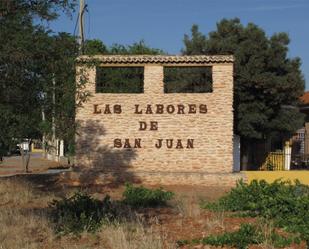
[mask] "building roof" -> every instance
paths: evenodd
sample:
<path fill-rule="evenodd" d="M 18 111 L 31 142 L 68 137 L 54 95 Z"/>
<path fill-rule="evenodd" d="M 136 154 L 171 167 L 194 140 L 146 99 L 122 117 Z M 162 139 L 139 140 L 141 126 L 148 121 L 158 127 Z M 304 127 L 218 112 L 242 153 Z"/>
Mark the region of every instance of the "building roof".
<path fill-rule="evenodd" d="M 230 63 L 234 62 L 234 56 L 230 55 L 195 55 L 191 56 L 171 55 L 105 55 L 85 56 L 86 55 L 78 57 L 77 61 L 81 63 L 90 61 L 94 60 L 104 64 L 160 64 L 164 63 L 173 64 L 193 64 L 214 63 Z"/>
<path fill-rule="evenodd" d="M 309 105 L 309 91 L 306 91 L 300 98 L 301 104 L 304 105 Z"/>

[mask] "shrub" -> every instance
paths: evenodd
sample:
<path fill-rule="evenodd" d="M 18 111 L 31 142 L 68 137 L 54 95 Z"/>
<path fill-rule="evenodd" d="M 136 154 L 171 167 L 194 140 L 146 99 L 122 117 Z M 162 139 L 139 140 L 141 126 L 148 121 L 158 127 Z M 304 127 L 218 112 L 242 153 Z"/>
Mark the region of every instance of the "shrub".
<path fill-rule="evenodd" d="M 93 232 L 97 230 L 104 222 L 115 218 L 116 216 L 115 210 L 109 196 L 106 196 L 103 201 L 95 199 L 90 196 L 86 194 L 81 192 L 76 192 L 72 197 L 68 198 L 64 198 L 60 200 L 55 200 L 50 204 L 52 220 L 55 224 L 56 233 L 65 234 L 71 233 L 76 234 L 80 233 L 84 231 Z"/>
<path fill-rule="evenodd" d="M 262 240 L 258 233 L 257 233 L 256 229 L 253 225 L 249 224 L 242 224 L 239 230 L 238 231 L 229 233 L 227 232 L 221 235 L 215 236 L 209 236 L 201 240 L 202 244 L 207 244 L 215 246 L 222 246 L 226 245 L 239 248 L 239 249 L 243 249 L 248 247 L 248 245 L 253 244 L 258 244 L 262 242 Z"/>
<path fill-rule="evenodd" d="M 123 201 L 124 203 L 133 207 L 154 207 L 159 206 L 166 205 L 166 202 L 171 199 L 174 195 L 174 193 L 167 191 L 165 191 L 161 188 L 152 190 L 144 187 L 143 186 L 137 187 L 135 187 L 131 184 L 126 184 L 126 187 L 124 192 L 123 193 L 124 200 Z"/>
<path fill-rule="evenodd" d="M 289 182 L 286 182 L 278 180 L 270 184 L 263 180 L 261 181 L 252 181 L 249 185 L 241 181 L 237 183 L 237 186 L 226 195 L 214 203 L 207 203 L 202 205 L 203 208 L 207 208 L 215 211 L 217 210 L 221 210 L 241 212 L 253 216 L 258 216 L 271 220 L 273 219 L 276 226 L 280 227 L 289 232 L 295 233 L 299 233 L 301 238 L 309 243 L 309 186 L 303 185 L 296 181 L 294 185 Z"/>
<path fill-rule="evenodd" d="M 251 224 L 242 224 L 238 231 L 232 232 L 226 232 L 220 235 L 215 236 L 213 235 L 200 239 L 186 240 L 178 241 L 176 245 L 181 246 L 191 244 L 200 244 L 216 246 L 228 246 L 243 249 L 247 248 L 250 245 L 263 243 L 266 239 L 264 236 L 262 231 L 258 228 Z M 293 242 L 299 242 L 295 239 L 291 238 L 286 238 L 272 231 L 270 236 L 268 240 L 275 248 L 279 248 L 289 246 Z"/>

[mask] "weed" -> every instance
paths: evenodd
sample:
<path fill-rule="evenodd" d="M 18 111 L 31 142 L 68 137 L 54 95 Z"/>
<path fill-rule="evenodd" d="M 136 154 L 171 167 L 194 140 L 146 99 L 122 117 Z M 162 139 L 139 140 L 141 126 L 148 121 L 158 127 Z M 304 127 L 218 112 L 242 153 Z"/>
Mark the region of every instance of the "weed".
<path fill-rule="evenodd" d="M 251 224 L 242 224 L 238 231 L 232 232 L 226 232 L 220 235 L 211 235 L 207 237 L 201 239 L 185 240 L 177 241 L 178 246 L 190 245 L 199 244 L 217 246 L 226 246 L 235 247 L 239 249 L 244 249 L 251 245 L 256 244 L 256 245 L 260 244 L 264 242 L 266 238 L 264 236 L 262 231 L 257 227 Z M 293 242 L 299 242 L 293 238 L 286 238 L 276 233 L 272 230 L 270 235 L 267 239 L 269 244 L 270 243 L 276 247 L 274 248 L 280 248 L 288 246 Z"/>
<path fill-rule="evenodd" d="M 301 239 L 305 240 L 309 245 L 309 187 L 296 181 L 294 185 L 289 182 L 286 182 L 278 180 L 270 184 L 263 180 L 261 181 L 252 181 L 249 185 L 241 181 L 237 183 L 237 186 L 229 193 L 214 203 L 203 203 L 200 207 L 218 211 L 226 210 L 229 211 L 239 212 L 243 215 L 264 217 L 267 220 L 274 220 L 274 225 L 280 227 L 289 232 L 299 234 Z"/>
<path fill-rule="evenodd" d="M 142 186 L 138 187 L 135 187 L 131 184 L 126 184 L 126 186 L 125 190 L 123 194 L 124 200 L 122 201 L 126 204 L 136 208 L 141 207 L 154 207 L 166 205 L 167 201 L 172 199 L 174 195 L 175 194 L 169 191 L 165 191 L 161 188 L 152 190 L 153 189 L 149 189 Z"/>
<path fill-rule="evenodd" d="M 72 197 L 68 198 L 64 198 L 60 200 L 55 200 L 50 204 L 51 210 L 52 208 L 51 215 L 52 219 L 55 224 L 56 232 L 62 234 L 70 234 L 68 233 L 78 234 L 84 231 L 91 232 L 98 230 L 105 221 L 111 220 L 116 217 L 116 212 L 111 201 L 109 196 L 106 196 L 103 201 L 95 199 L 90 196 L 86 194 L 81 192 L 76 192 Z"/>

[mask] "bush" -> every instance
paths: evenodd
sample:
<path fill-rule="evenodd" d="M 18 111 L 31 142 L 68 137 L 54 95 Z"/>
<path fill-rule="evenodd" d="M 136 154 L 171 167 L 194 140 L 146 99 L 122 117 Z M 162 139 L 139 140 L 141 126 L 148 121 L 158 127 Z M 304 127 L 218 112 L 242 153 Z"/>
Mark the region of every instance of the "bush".
<path fill-rule="evenodd" d="M 178 246 L 182 246 L 188 244 L 199 244 L 217 246 L 223 247 L 224 246 L 228 246 L 243 249 L 247 248 L 250 245 L 259 244 L 263 243 L 266 239 L 264 236 L 262 231 L 258 228 L 251 224 L 242 224 L 238 231 L 232 232 L 226 232 L 220 235 L 215 236 L 211 235 L 207 237 L 200 239 L 194 239 L 190 241 L 186 240 L 180 241 L 177 242 Z M 280 248 L 288 246 L 293 242 L 300 242 L 296 239 L 290 238 L 286 238 L 272 231 L 271 235 L 268 239 L 268 243 L 270 243 L 276 248 Z"/>
<path fill-rule="evenodd" d="M 106 196 L 103 201 L 95 199 L 90 196 L 86 194 L 81 192 L 76 192 L 72 197 L 68 198 L 64 198 L 60 200 L 55 200 L 50 204 L 52 220 L 55 224 L 56 233 L 65 234 L 71 233 L 76 234 L 80 233 L 84 231 L 93 232 L 100 228 L 104 221 L 112 220 L 116 217 L 116 213 L 112 203 L 109 196 Z"/>
<path fill-rule="evenodd" d="M 174 193 L 167 191 L 165 191 L 161 188 L 152 190 L 144 187 L 143 186 L 139 187 L 135 187 L 131 184 L 126 184 L 126 186 L 125 190 L 123 194 L 124 199 L 123 201 L 124 203 L 133 207 L 154 207 L 166 205 L 166 202 L 171 199 L 174 195 Z"/>
<path fill-rule="evenodd" d="M 241 181 L 237 183 L 237 186 L 229 193 L 217 202 L 204 204 L 201 206 L 215 211 L 218 210 L 224 210 L 228 211 L 241 212 L 251 216 L 259 216 L 265 218 L 268 220 L 274 220 L 275 225 L 289 232 L 300 234 L 301 238 L 309 243 L 309 186 L 303 185 L 296 181 L 294 185 L 289 182 L 286 182 L 278 180 L 270 184 L 263 180 L 261 181 L 252 181 L 249 185 Z"/>

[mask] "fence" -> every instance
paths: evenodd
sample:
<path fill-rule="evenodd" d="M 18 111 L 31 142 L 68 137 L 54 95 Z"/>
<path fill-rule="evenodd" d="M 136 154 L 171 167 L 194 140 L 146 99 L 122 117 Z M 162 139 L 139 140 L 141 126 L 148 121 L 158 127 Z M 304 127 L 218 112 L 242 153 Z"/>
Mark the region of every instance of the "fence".
<path fill-rule="evenodd" d="M 309 170 L 309 154 L 292 154 L 291 167 L 291 169 L 301 170 L 306 169 L 304 170 Z"/>
<path fill-rule="evenodd" d="M 265 170 L 269 171 L 278 170 L 285 170 L 286 159 L 287 155 L 286 156 L 284 152 L 270 152 L 266 158 L 265 162 L 264 162 L 260 168 L 260 170 Z"/>
<path fill-rule="evenodd" d="M 273 171 L 292 170 L 309 170 L 309 154 L 295 154 L 288 152 L 282 151 L 278 151 L 280 152 L 269 152 L 264 162 L 259 169 L 259 170 L 266 171 Z"/>
<path fill-rule="evenodd" d="M 285 141 L 287 141 L 283 147 L 281 139 L 276 139 L 279 141 L 281 140 L 281 146 L 276 146 L 283 149 L 275 152 L 265 151 L 264 158 L 265 158 L 260 165 L 259 170 L 266 170 L 270 171 L 283 170 L 300 170 L 304 169 L 309 170 L 309 137 L 308 135 L 309 127 L 303 127 L 296 132 L 288 138 L 285 138 Z M 276 148 L 272 148 L 273 150 Z"/>

